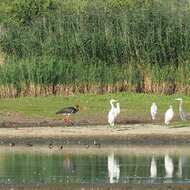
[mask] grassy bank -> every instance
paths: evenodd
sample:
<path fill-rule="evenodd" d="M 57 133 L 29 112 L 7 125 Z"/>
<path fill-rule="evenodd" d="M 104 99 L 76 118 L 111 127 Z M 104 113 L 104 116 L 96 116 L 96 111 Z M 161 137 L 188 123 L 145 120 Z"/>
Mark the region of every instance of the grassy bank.
<path fill-rule="evenodd" d="M 163 124 L 165 111 L 166 111 L 171 103 L 174 107 L 175 115 L 175 123 L 182 123 L 179 118 L 178 108 L 179 102 L 174 99 L 179 96 L 175 95 L 169 96 L 151 95 L 131 93 L 114 93 L 116 94 L 95 95 L 91 95 L 65 96 L 67 97 L 60 96 L 38 97 L 24 97 L 12 99 L 0 99 L 0 111 L 3 113 L 9 112 L 14 113 L 21 113 L 28 117 L 34 118 L 39 117 L 55 119 L 63 118 L 63 116 L 57 116 L 55 113 L 56 111 L 64 106 L 69 106 L 77 104 L 81 105 L 80 106 L 80 112 L 73 116 L 74 121 L 81 122 L 85 121 L 91 123 L 98 123 L 103 124 L 107 123 L 107 114 L 110 108 L 109 100 L 112 98 L 118 99 L 121 104 L 121 113 L 119 117 L 118 122 L 125 123 L 131 123 L 129 122 L 137 123 L 152 122 L 150 119 L 150 107 L 152 102 L 154 101 L 157 103 L 159 112 L 158 113 L 158 117 L 155 123 L 159 123 Z M 189 97 L 184 96 L 184 109 L 190 117 L 190 104 Z M 188 122 L 184 122 L 184 124 L 188 124 Z"/>
<path fill-rule="evenodd" d="M 189 25 L 190 19 L 190 4 L 188 1 L 168 0 L 148 0 L 144 1 L 138 0 L 62 0 L 38 0 L 12 1 L 8 0 L 6 4 L 1 1 L 0 23 L 0 97 L 30 96 L 67 95 L 81 93 L 93 93 L 120 92 L 122 91 L 167 94 L 181 93 L 189 96 L 190 90 L 190 68 L 189 64 L 190 60 L 189 54 L 190 50 L 190 29 Z"/>

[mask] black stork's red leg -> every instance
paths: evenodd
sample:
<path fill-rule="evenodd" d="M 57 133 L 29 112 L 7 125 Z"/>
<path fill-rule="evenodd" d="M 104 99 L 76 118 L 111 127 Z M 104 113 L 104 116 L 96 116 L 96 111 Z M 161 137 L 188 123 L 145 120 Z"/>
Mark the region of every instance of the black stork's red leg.
<path fill-rule="evenodd" d="M 67 124 L 69 124 L 73 125 L 73 123 L 71 119 L 70 120 L 70 115 L 68 115 L 64 118 L 64 122 Z"/>
<path fill-rule="evenodd" d="M 77 113 L 79 110 L 79 106 L 77 105 L 73 107 L 67 107 L 63 108 L 56 112 L 56 114 L 63 114 L 67 116 L 64 118 L 64 122 L 68 124 L 72 124 L 73 126 L 73 123 L 70 118 L 69 115 Z"/>

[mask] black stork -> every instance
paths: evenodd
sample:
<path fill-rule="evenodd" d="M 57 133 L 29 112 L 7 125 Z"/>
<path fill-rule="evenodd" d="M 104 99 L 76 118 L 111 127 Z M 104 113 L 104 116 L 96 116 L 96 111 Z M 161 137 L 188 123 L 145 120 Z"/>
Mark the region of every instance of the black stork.
<path fill-rule="evenodd" d="M 56 112 L 56 114 L 62 114 L 67 116 L 68 117 L 64 118 L 64 120 L 66 123 L 70 123 L 68 122 L 72 123 L 70 119 L 69 118 L 70 115 L 73 114 L 77 113 L 79 110 L 79 105 L 74 105 L 76 106 L 66 107 L 65 107 Z"/>

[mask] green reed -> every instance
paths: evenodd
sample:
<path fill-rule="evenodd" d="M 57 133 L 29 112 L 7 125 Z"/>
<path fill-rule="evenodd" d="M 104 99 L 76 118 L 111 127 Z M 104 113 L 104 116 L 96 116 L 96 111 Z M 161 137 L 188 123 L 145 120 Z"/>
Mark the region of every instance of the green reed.
<path fill-rule="evenodd" d="M 0 66 L 0 83 L 3 88 L 7 85 L 14 90 L 14 95 L 24 95 L 30 94 L 27 90 L 33 89 L 30 93 L 36 95 L 61 94 L 65 92 L 72 93 L 83 92 L 95 92 L 100 93 L 118 91 L 153 92 L 171 94 L 176 92 L 188 94 L 190 73 L 189 62 L 190 40 L 190 2 L 180 2 L 176 0 L 146 0 L 142 1 L 138 0 L 107 0 L 103 1 L 99 0 L 41 0 L 37 1 L 25 0 L 21 0 L 6 4 L 2 4 L 3 7 L 8 6 L 0 14 L 1 17 L 2 33 L 0 37 L 0 47 L 6 58 L 4 64 Z M 9 94 L 6 87 L 5 92 Z"/>

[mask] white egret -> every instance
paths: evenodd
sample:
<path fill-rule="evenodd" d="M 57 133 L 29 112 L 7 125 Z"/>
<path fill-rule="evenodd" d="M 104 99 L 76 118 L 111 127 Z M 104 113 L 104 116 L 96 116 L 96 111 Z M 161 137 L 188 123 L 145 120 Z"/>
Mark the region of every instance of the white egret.
<path fill-rule="evenodd" d="M 168 178 L 172 178 L 173 177 L 174 165 L 172 159 L 173 158 L 171 158 L 167 155 L 166 154 L 164 160 L 165 168 L 166 176 L 164 177 Z"/>
<path fill-rule="evenodd" d="M 117 117 L 120 113 L 120 103 L 118 101 L 116 104 L 116 107 L 114 107 L 115 116 L 115 120 Z"/>
<path fill-rule="evenodd" d="M 157 167 L 156 162 L 154 156 L 153 156 L 151 161 L 150 172 L 150 176 L 151 178 L 155 178 L 157 175 Z"/>
<path fill-rule="evenodd" d="M 115 158 L 114 157 L 114 153 L 112 153 L 108 155 L 108 172 L 110 183 L 117 183 L 119 182 L 120 174 L 120 168 L 119 164 Z"/>
<path fill-rule="evenodd" d="M 113 127 L 115 122 L 116 116 L 116 112 L 115 108 L 114 103 L 117 102 L 116 100 L 112 99 L 110 101 L 111 108 L 108 114 L 108 121 L 109 125 Z"/>
<path fill-rule="evenodd" d="M 158 109 L 156 104 L 154 101 L 151 106 L 150 112 L 151 114 L 152 120 L 156 120 L 155 119 L 157 112 Z"/>
<path fill-rule="evenodd" d="M 181 98 L 177 98 L 176 100 L 180 101 L 179 106 L 179 112 L 181 120 L 184 120 L 182 121 L 186 120 L 186 115 L 182 107 L 183 101 L 183 99 Z"/>
<path fill-rule="evenodd" d="M 169 108 L 165 113 L 165 124 L 168 125 L 173 118 L 174 117 L 174 113 L 172 105 L 170 105 Z"/>

